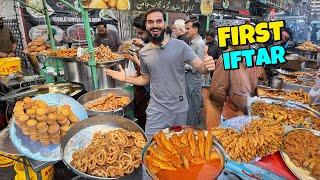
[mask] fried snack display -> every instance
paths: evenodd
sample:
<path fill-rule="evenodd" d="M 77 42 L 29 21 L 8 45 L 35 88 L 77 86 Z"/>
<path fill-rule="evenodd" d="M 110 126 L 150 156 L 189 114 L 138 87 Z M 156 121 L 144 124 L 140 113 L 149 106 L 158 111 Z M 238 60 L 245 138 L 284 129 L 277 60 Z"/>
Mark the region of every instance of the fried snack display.
<path fill-rule="evenodd" d="M 72 158 L 71 165 L 80 171 L 84 173 L 89 174 L 94 176 L 105 177 L 117 177 L 132 173 L 134 170 L 140 166 L 142 160 L 141 151 L 146 143 L 144 136 L 138 132 L 131 132 L 127 130 L 121 128 L 116 130 L 115 130 L 104 133 L 100 132 L 95 133 L 91 142 L 88 146 L 83 149 L 79 149 L 72 154 Z"/>
<path fill-rule="evenodd" d="M 305 51 L 318 51 L 316 50 L 320 47 L 316 45 L 309 41 L 307 41 L 296 47 L 296 49 L 297 49 Z"/>
<path fill-rule="evenodd" d="M 279 78 L 284 79 L 282 80 L 288 83 L 295 84 L 302 84 L 302 81 L 299 80 L 295 77 L 291 77 L 284 75 L 280 75 Z"/>
<path fill-rule="evenodd" d="M 69 48 L 67 49 L 58 49 L 55 51 L 50 51 L 49 55 L 54 57 L 63 58 L 72 58 L 77 56 L 77 49 L 73 48 Z"/>
<path fill-rule="evenodd" d="M 236 130 L 228 128 L 213 128 L 212 133 L 218 140 L 221 143 L 229 157 L 231 159 L 238 162 L 246 162 L 248 163 L 258 157 L 263 157 L 267 155 L 272 154 L 278 151 L 281 147 L 284 133 L 284 130 L 281 124 L 268 119 L 259 119 L 255 120 L 244 126 L 241 132 L 237 132 Z"/>
<path fill-rule="evenodd" d="M 102 43 L 98 48 L 95 49 L 94 55 L 96 62 L 100 62 L 101 63 L 105 62 L 109 62 L 121 59 L 123 58 L 120 54 L 114 53 L 111 50 L 108 46 L 104 46 Z M 90 58 L 90 57 L 89 53 L 85 53 L 84 55 L 80 57 L 80 60 L 88 62 Z"/>
<path fill-rule="evenodd" d="M 38 38 L 33 41 L 32 41 L 27 44 L 27 48 L 26 48 L 22 51 L 26 54 L 32 55 L 35 56 L 39 54 L 47 55 L 50 51 L 49 50 L 51 49 L 49 45 L 47 44 L 43 38 Z"/>
<path fill-rule="evenodd" d="M 117 96 L 113 93 L 108 93 L 107 95 L 95 100 L 87 102 L 84 106 L 86 109 L 94 111 L 110 111 L 115 110 L 119 108 L 123 107 L 129 104 L 130 100 L 130 98 L 126 96 Z"/>
<path fill-rule="evenodd" d="M 39 141 L 42 145 L 46 146 L 51 143 L 56 144 L 60 144 L 61 139 L 73 125 L 79 121 L 78 117 L 73 113 L 69 105 L 57 106 L 50 106 L 43 101 L 39 100 L 34 100 L 29 97 L 25 97 L 22 101 L 17 101 L 13 110 L 13 116 L 17 125 L 22 131 L 23 135 L 29 136 L 32 141 Z"/>
<path fill-rule="evenodd" d="M 287 91 L 281 90 L 274 90 L 262 89 L 258 89 L 258 92 L 259 96 L 262 96 L 274 98 L 282 98 L 286 100 L 295 101 L 300 102 L 306 104 L 310 103 L 310 98 L 308 94 L 302 90 L 291 90 Z"/>
<path fill-rule="evenodd" d="M 320 104 L 311 104 L 311 106 L 310 104 L 311 108 L 319 112 L 320 112 Z"/>
<path fill-rule="evenodd" d="M 280 123 L 283 124 L 289 125 L 294 127 L 301 126 L 308 128 L 312 128 L 316 130 L 320 130 L 320 118 L 316 117 L 312 114 L 306 110 L 300 109 L 287 108 L 280 104 L 269 104 L 261 101 L 257 101 L 252 104 L 250 108 L 251 108 L 251 114 L 253 115 L 257 115 L 261 117 L 266 117 L 272 119 L 272 120 Z"/>
<path fill-rule="evenodd" d="M 288 133 L 284 138 L 284 147 L 283 149 L 285 153 L 289 156 L 290 160 L 295 166 L 300 167 L 310 172 L 312 176 L 316 179 L 320 179 L 320 137 L 307 130 L 298 129 Z"/>
<path fill-rule="evenodd" d="M 193 176 L 197 177 L 199 172 L 196 167 L 200 167 L 205 164 L 213 166 L 213 169 L 206 169 L 212 173 L 212 179 L 222 166 L 222 162 L 218 153 L 214 148 L 212 143 L 213 141 L 211 132 L 200 131 L 196 132 L 193 129 L 189 128 L 179 135 L 175 133 L 168 139 L 162 130 L 153 137 L 155 142 L 153 145 L 149 146 L 147 150 L 147 154 L 145 158 L 145 164 L 153 174 L 154 174 L 160 179 L 164 179 L 173 178 L 177 176 L 169 176 L 173 173 L 180 177 L 188 175 L 189 179 L 192 179 Z M 194 172 L 197 171 L 195 174 L 190 174 L 190 172 Z"/>

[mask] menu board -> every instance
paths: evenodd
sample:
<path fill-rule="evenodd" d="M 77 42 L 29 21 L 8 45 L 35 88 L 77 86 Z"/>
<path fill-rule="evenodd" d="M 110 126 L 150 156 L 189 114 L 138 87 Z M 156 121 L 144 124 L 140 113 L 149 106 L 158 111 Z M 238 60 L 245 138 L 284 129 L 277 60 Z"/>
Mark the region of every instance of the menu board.
<path fill-rule="evenodd" d="M 200 6 L 201 2 L 201 0 L 187 0 L 189 1 L 183 0 L 135 0 L 131 0 L 131 9 L 134 10 L 143 11 L 147 11 L 152 8 L 161 8 L 163 11 L 168 12 L 179 12 L 184 13 L 201 14 Z"/>

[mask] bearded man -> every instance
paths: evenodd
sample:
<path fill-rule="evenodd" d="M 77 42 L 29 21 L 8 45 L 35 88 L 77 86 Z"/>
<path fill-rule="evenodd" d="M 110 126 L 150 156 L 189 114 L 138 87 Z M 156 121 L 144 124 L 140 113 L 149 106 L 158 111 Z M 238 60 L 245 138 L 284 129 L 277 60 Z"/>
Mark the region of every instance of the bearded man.
<path fill-rule="evenodd" d="M 215 66 L 213 59 L 209 56 L 205 56 L 203 60 L 200 59 L 185 42 L 175 39 L 169 39 L 165 38 L 165 13 L 160 9 L 157 8 L 149 10 L 145 15 L 146 23 L 146 28 L 150 42 L 141 49 L 140 53 L 141 69 L 140 68 L 141 75 L 136 77 L 128 77 L 120 64 L 119 67 L 120 71 L 106 70 L 108 75 L 120 81 L 122 81 L 136 85 L 144 86 L 150 83 L 150 101 L 146 111 L 147 117 L 145 129 L 145 133 L 149 140 L 158 131 L 176 125 L 185 125 L 187 121 L 188 109 L 189 108 L 185 90 L 185 63 L 189 64 L 201 73 L 207 73 L 214 70 Z"/>

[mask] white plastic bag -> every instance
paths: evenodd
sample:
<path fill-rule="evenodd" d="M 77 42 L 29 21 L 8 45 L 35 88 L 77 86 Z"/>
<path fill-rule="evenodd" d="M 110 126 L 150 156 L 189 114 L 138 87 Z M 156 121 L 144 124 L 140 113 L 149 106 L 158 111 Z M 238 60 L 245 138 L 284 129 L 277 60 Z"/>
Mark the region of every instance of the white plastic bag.
<path fill-rule="evenodd" d="M 320 76 L 319 78 L 320 74 L 320 70 L 319 68 L 317 75 L 316 83 L 314 87 L 309 91 L 309 94 L 311 97 L 313 104 L 319 104 L 320 102 Z"/>
<path fill-rule="evenodd" d="M 128 62 L 128 66 L 125 70 L 126 74 L 126 76 L 136 76 L 137 74 L 136 75 L 136 70 L 133 62 L 131 61 Z"/>

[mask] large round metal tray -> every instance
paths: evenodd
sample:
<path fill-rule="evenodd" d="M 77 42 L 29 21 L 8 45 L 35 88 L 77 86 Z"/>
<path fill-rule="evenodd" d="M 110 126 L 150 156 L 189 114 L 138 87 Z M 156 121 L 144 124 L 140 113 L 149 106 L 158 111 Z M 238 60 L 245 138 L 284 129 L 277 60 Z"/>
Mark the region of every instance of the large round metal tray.
<path fill-rule="evenodd" d="M 142 155 L 142 160 L 147 173 L 152 179 L 156 180 L 158 179 L 155 174 L 154 174 L 149 170 L 148 166 L 144 163 L 145 159 L 146 154 L 147 156 L 147 151 L 148 147 L 153 146 L 155 143 L 153 139 L 150 141 L 149 141 L 147 145 L 143 148 Z M 223 171 L 225 163 L 225 153 L 223 148 L 213 136 L 213 148 L 217 151 L 220 156 L 220 161 L 221 159 L 222 166 L 221 170 L 219 174 Z M 176 134 L 182 133 L 185 128 L 188 128 L 188 126 L 178 126 L 171 128 L 167 128 L 163 130 L 162 130 L 166 135 L 167 137 L 171 137 L 174 133 L 178 133 Z M 197 129 L 194 129 L 194 132 L 197 132 Z"/>
<path fill-rule="evenodd" d="M 61 145 L 61 150 L 62 158 L 65 164 L 74 172 L 80 176 L 90 179 L 96 179 L 100 180 L 107 179 L 118 179 L 116 178 L 106 178 L 94 176 L 83 173 L 76 169 L 70 164 L 72 157 L 73 152 L 81 148 L 85 147 L 91 142 L 92 136 L 95 132 L 100 131 L 104 132 L 120 128 L 126 129 L 126 130 L 135 132 L 139 132 L 143 134 L 145 139 L 147 139 L 143 131 L 137 124 L 130 120 L 119 116 L 107 115 L 97 116 L 91 117 L 85 120 L 78 123 L 69 130 L 66 135 L 62 138 Z M 137 174 L 140 168 L 136 168 L 133 173 L 125 176 L 123 178 L 129 179 Z"/>
<path fill-rule="evenodd" d="M 118 63 L 120 63 L 126 59 L 124 58 L 120 58 L 122 59 L 117 59 L 112 61 L 100 62 L 96 62 L 96 67 L 112 67 L 116 65 Z M 79 59 L 78 60 L 78 61 L 87 65 L 88 65 L 88 61 L 83 61 Z"/>
<path fill-rule="evenodd" d="M 248 103 L 248 111 L 250 116 L 252 115 L 251 110 L 251 104 L 255 103 L 253 102 L 261 101 L 265 102 L 269 104 L 280 104 L 284 106 L 284 107 L 296 109 L 300 109 L 308 111 L 310 114 L 316 117 L 320 118 L 320 112 L 315 110 L 308 106 L 304 104 L 298 102 L 290 101 L 280 100 L 268 98 L 251 97 L 253 98 L 249 98 Z"/>
<path fill-rule="evenodd" d="M 299 179 L 302 180 L 316 180 L 316 179 L 310 176 L 310 172 L 300 167 L 295 166 L 293 162 L 291 162 L 290 158 L 283 150 L 283 144 L 280 150 L 280 153 L 283 160 L 292 173 Z M 290 128 L 292 129 L 288 129 L 285 133 L 285 136 L 290 132 L 297 130 L 304 130 L 309 131 L 316 135 L 320 137 L 320 132 L 315 130 L 303 128 Z"/>
<path fill-rule="evenodd" d="M 86 110 L 88 114 L 88 116 L 101 115 L 116 115 L 123 116 L 129 112 L 133 107 L 133 101 L 134 97 L 132 93 L 124 89 L 118 88 L 111 88 L 109 89 L 103 89 L 99 90 L 91 91 L 79 97 L 78 102 L 83 105 L 90 101 L 95 100 L 99 98 L 108 94 L 109 93 L 113 93 L 117 96 L 127 96 L 131 99 L 130 100 L 129 104 L 121 108 L 111 111 L 94 111 L 87 109 Z"/>
<path fill-rule="evenodd" d="M 18 151 L 20 153 L 32 159 L 40 161 L 56 161 L 61 160 L 60 148 L 60 144 L 58 145 L 54 144 L 50 144 L 46 146 L 41 145 L 39 141 L 31 141 L 29 137 L 23 134 L 21 129 L 16 125 L 14 117 L 11 124 L 9 128 L 9 136 L 13 145 Z M 70 97 L 60 94 L 52 94 L 48 94 L 40 95 L 33 98 L 34 99 L 39 99 L 45 101 L 49 105 L 57 105 L 59 106 L 69 104 L 74 114 L 78 117 L 80 121 L 85 119 L 88 117 L 86 112 L 84 108 L 76 101 Z"/>

